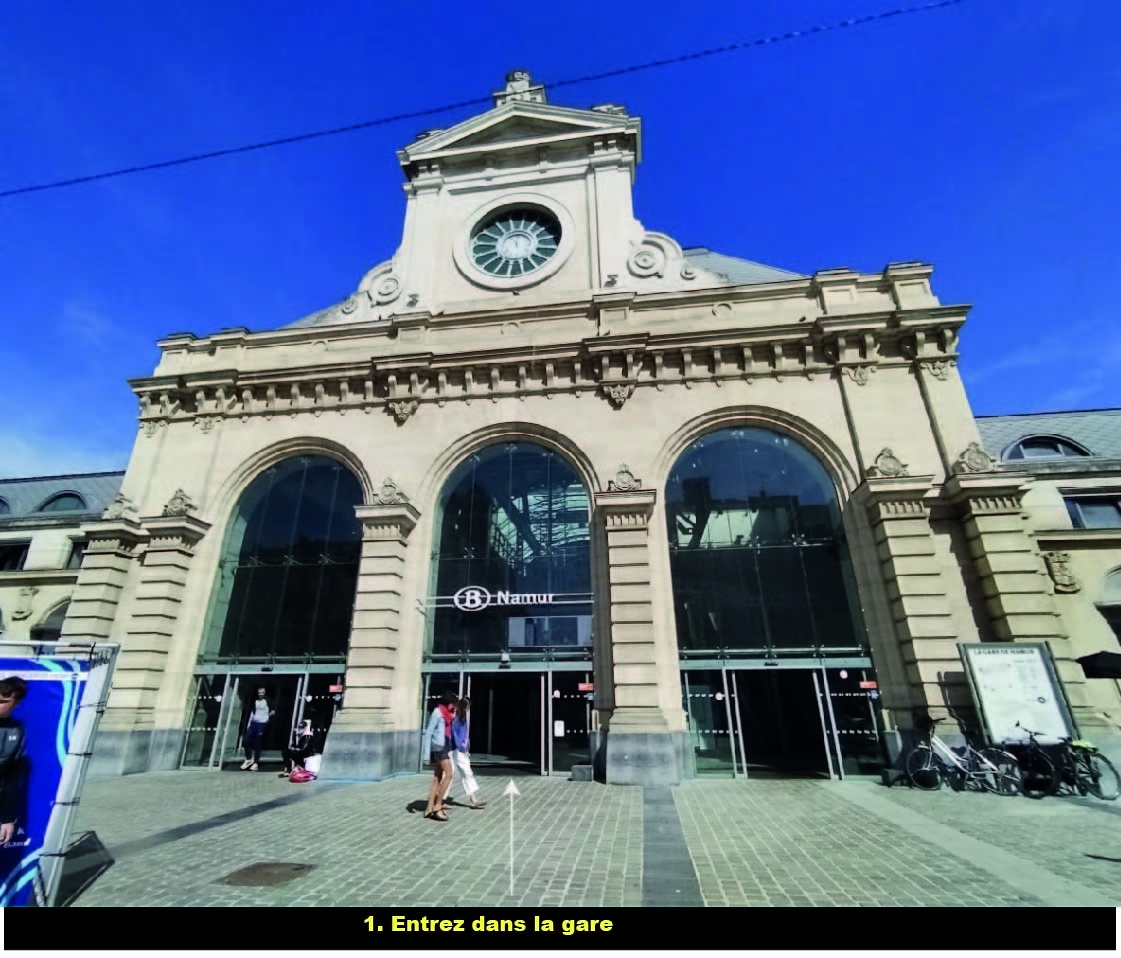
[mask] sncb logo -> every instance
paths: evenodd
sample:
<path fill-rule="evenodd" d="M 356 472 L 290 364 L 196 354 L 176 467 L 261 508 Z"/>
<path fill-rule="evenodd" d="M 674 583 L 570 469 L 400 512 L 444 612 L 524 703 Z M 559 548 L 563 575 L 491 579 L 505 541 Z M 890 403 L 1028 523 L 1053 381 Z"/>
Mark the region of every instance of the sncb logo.
<path fill-rule="evenodd" d="M 491 596 L 487 589 L 475 586 L 468 586 L 459 590 L 453 597 L 454 606 L 461 611 L 479 611 L 484 609 L 490 604 Z"/>

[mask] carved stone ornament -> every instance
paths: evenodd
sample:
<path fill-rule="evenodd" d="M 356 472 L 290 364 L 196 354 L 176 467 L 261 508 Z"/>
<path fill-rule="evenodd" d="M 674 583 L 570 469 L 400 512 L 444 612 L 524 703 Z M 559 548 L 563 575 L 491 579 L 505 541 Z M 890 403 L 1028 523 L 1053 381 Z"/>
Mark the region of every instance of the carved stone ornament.
<path fill-rule="evenodd" d="M 653 276 L 663 276 L 665 271 L 666 259 L 664 251 L 658 247 L 651 244 L 643 244 L 633 251 L 627 261 L 627 268 L 634 276 L 642 278 Z"/>
<path fill-rule="evenodd" d="M 341 304 L 340 309 L 341 313 L 348 315 L 354 313 L 357 309 L 359 305 L 359 300 L 357 296 L 352 294 Z"/>
<path fill-rule="evenodd" d="M 691 280 L 697 277 L 697 271 L 692 267 L 688 265 L 684 265 L 681 267 L 680 274 L 681 278 L 685 280 Z"/>
<path fill-rule="evenodd" d="M 419 404 L 416 399 L 410 400 L 389 401 L 388 406 L 399 425 L 402 424 L 408 420 L 416 411 Z"/>
<path fill-rule="evenodd" d="M 982 448 L 978 442 L 972 442 L 954 463 L 953 470 L 954 474 L 992 472 L 997 460 Z"/>
<path fill-rule="evenodd" d="M 903 463 L 895 456 L 890 448 L 884 448 L 876 458 L 873 465 L 868 470 L 868 475 L 874 477 L 908 477 L 907 465 Z"/>
<path fill-rule="evenodd" d="M 614 480 L 608 480 L 608 492 L 629 492 L 641 488 L 641 483 L 629 469 L 625 462 L 618 469 Z"/>
<path fill-rule="evenodd" d="M 851 381 L 859 386 L 866 385 L 869 380 L 870 373 L 874 371 L 876 367 L 871 365 L 842 366 L 843 373 L 848 376 Z"/>
<path fill-rule="evenodd" d="M 32 604 L 34 597 L 39 591 L 38 587 L 30 586 L 26 586 L 19 589 L 18 594 L 17 603 L 11 614 L 12 620 L 23 620 L 29 618 L 32 612 Z"/>
<path fill-rule="evenodd" d="M 1081 586 L 1077 578 L 1073 575 L 1070 565 L 1070 553 L 1063 551 L 1056 551 L 1052 552 L 1045 552 L 1043 556 L 1048 572 L 1054 583 L 1056 593 L 1075 593 L 1079 591 Z"/>
<path fill-rule="evenodd" d="M 607 397 L 616 409 L 622 408 L 627 399 L 633 394 L 635 387 L 634 383 L 620 383 L 618 384 L 602 384 L 601 387 L 603 392 Z"/>
<path fill-rule="evenodd" d="M 118 493 L 112 502 L 103 514 L 102 519 L 113 520 L 121 518 L 127 514 L 134 515 L 138 512 L 132 500 L 122 494 Z"/>
<path fill-rule="evenodd" d="M 218 416 L 199 416 L 194 421 L 194 425 L 200 429 L 204 433 L 209 433 L 217 422 L 219 418 Z"/>
<path fill-rule="evenodd" d="M 387 304 L 397 299 L 401 293 L 402 285 L 398 277 L 392 274 L 388 274 L 378 279 L 373 288 L 375 301 L 380 305 Z"/>
<path fill-rule="evenodd" d="M 182 489 L 178 489 L 165 506 L 162 512 L 162 517 L 182 517 L 188 515 L 189 511 L 193 510 L 195 505 Z"/>
<path fill-rule="evenodd" d="M 955 360 L 936 360 L 925 365 L 928 371 L 936 378 L 942 381 L 948 380 L 950 373 L 950 369 L 956 365 Z"/>
<path fill-rule="evenodd" d="M 408 498 L 391 478 L 387 478 L 383 482 L 377 494 L 377 499 L 380 504 L 385 505 L 403 504 L 408 502 Z"/>

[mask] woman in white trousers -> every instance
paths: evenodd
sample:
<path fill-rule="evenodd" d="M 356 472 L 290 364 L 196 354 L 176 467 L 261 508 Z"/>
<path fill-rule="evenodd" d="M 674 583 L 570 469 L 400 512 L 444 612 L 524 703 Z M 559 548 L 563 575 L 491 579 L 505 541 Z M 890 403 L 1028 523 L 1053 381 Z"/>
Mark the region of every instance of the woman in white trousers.
<path fill-rule="evenodd" d="M 479 787 L 470 765 L 469 744 L 469 699 L 463 698 L 456 703 L 456 716 L 452 723 L 452 743 L 453 749 L 451 753 L 453 768 L 459 773 L 459 777 L 472 808 L 484 808 L 486 804 L 478 795 Z M 443 798 L 445 802 L 452 783 L 451 778 L 447 783 Z"/>

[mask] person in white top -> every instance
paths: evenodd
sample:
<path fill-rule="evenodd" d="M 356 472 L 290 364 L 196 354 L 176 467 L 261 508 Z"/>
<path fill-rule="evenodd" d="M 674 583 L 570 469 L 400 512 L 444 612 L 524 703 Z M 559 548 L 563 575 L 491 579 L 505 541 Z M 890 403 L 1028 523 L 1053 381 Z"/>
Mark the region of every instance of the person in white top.
<path fill-rule="evenodd" d="M 241 766 L 242 770 L 259 770 L 259 765 L 262 741 L 267 724 L 275 713 L 266 696 L 266 690 L 263 686 L 257 689 L 257 697 L 253 704 L 248 724 L 243 737 L 245 760 Z"/>

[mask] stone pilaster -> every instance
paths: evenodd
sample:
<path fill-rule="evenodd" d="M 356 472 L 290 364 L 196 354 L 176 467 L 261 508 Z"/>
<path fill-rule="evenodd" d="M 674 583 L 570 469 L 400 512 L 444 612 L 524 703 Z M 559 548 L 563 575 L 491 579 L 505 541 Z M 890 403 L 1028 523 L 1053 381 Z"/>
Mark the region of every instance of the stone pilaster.
<path fill-rule="evenodd" d="M 184 590 L 195 547 L 211 526 L 189 514 L 142 518 L 149 539 L 135 574 L 137 579 L 126 632 L 120 637 L 121 648 L 102 726 L 105 740 L 100 750 L 106 759 L 108 747 L 116 741 L 116 757 L 121 763 L 120 772 L 174 769 L 178 764 L 182 730 L 157 719 L 156 706 L 169 655 L 176 637 Z"/>
<path fill-rule="evenodd" d="M 893 715 L 899 728 L 909 729 L 914 710 L 929 712 L 934 718 L 947 716 L 945 673 L 961 674 L 962 666 L 957 644 L 960 640 L 954 620 L 945 574 L 937 556 L 927 503 L 933 476 L 917 477 L 868 478 L 855 495 L 865 506 L 874 534 L 878 556 L 891 605 L 897 648 L 872 649 L 876 659 L 897 655 L 903 668 L 878 668 L 879 678 L 902 671 L 905 682 L 881 682 L 881 704 Z"/>
<path fill-rule="evenodd" d="M 1077 720 L 1081 724 L 1090 709 L 1084 694 L 1085 675 L 1072 656 L 1069 639 L 1063 628 L 1061 616 L 1054 602 L 1051 581 L 1035 543 L 1026 528 L 1022 501 L 1030 484 L 1023 477 L 993 473 L 968 473 L 955 476 L 946 483 L 945 494 L 960 510 L 962 523 L 985 599 L 985 610 L 991 622 L 993 633 L 1000 641 L 1048 642 Z"/>
<path fill-rule="evenodd" d="M 148 534 L 136 519 L 127 517 L 95 522 L 82 527 L 81 534 L 88 542 L 59 638 L 77 646 L 103 642 L 120 641 L 114 630 L 117 611 L 127 582 L 140 550 L 148 538 Z"/>
<path fill-rule="evenodd" d="M 398 771 L 416 771 L 419 729 L 401 729 L 394 717 L 393 698 L 400 667 L 400 624 L 408 537 L 417 523 L 419 512 L 402 496 L 386 495 L 391 501 L 359 506 L 355 508 L 364 532 L 348 658 L 343 706 L 332 725 L 324 751 L 320 777 L 375 779 Z"/>
<path fill-rule="evenodd" d="M 659 683 L 678 668 L 677 661 L 667 661 L 664 650 L 660 650 L 655 636 L 649 556 L 649 525 L 656 498 L 655 490 L 635 490 L 595 493 L 596 516 L 605 529 L 610 590 L 610 648 L 614 701 L 606 738 L 605 776 L 608 784 L 669 785 L 690 776 L 692 752 L 687 733 L 678 731 L 683 725 L 670 721 L 659 701 Z"/>

